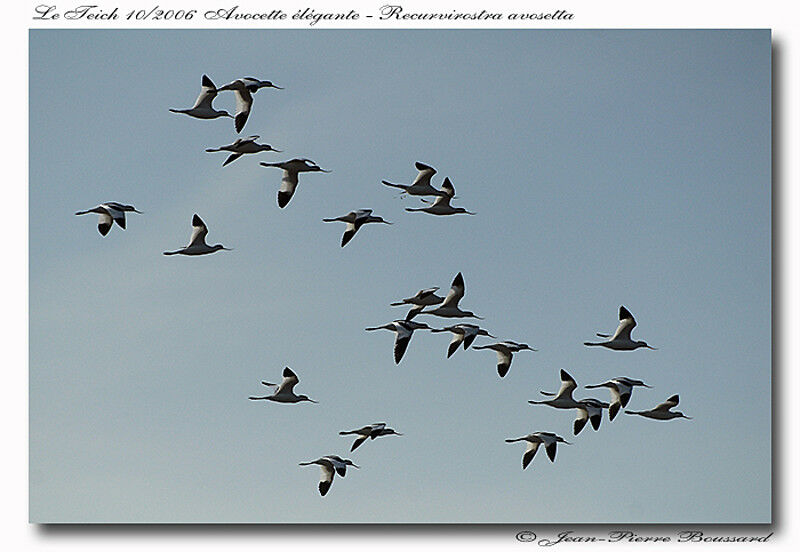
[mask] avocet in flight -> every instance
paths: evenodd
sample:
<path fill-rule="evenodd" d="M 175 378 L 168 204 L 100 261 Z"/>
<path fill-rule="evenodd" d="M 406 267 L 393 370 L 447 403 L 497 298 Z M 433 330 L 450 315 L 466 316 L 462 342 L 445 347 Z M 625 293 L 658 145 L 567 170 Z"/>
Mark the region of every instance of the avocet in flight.
<path fill-rule="evenodd" d="M 670 410 L 679 404 L 679 395 L 675 394 L 667 399 L 666 401 L 649 410 L 639 411 L 623 411 L 627 414 L 637 415 L 656 420 L 668 420 L 678 418 L 692 419 L 681 412 Z"/>
<path fill-rule="evenodd" d="M 323 219 L 323 222 L 345 222 L 347 225 L 341 241 L 341 247 L 343 247 L 353 238 L 356 233 L 364 224 L 371 223 L 382 223 L 390 225 L 393 224 L 378 216 L 372 216 L 372 209 L 361 209 L 352 211 L 345 215 L 334 218 L 329 218 Z"/>
<path fill-rule="evenodd" d="M 430 329 L 429 325 L 422 323 L 418 323 L 411 320 L 396 320 L 381 326 L 366 328 L 366 331 L 373 331 L 383 329 L 389 330 L 396 333 L 396 337 L 394 347 L 394 359 L 396 364 L 399 364 L 407 348 L 414 331 L 421 329 Z"/>
<path fill-rule="evenodd" d="M 125 212 L 129 212 L 142 213 L 130 205 L 126 205 L 115 202 L 106 202 L 88 210 L 80 211 L 76 212 L 75 215 L 81 215 L 95 213 L 99 215 L 98 222 L 98 231 L 103 236 L 107 235 L 115 221 L 124 231 L 126 225 Z"/>
<path fill-rule="evenodd" d="M 469 348 L 478 336 L 485 336 L 495 338 L 495 336 L 491 335 L 487 330 L 483 329 L 478 326 L 473 324 L 462 323 L 440 329 L 431 329 L 434 333 L 447 331 L 452 333 L 453 337 L 448 347 L 447 358 L 450 358 L 458 348 L 462 344 L 464 350 Z"/>
<path fill-rule="evenodd" d="M 621 407 L 624 408 L 628 404 L 634 387 L 639 386 L 650 388 L 652 387 L 642 381 L 625 377 L 619 377 L 602 383 L 594 385 L 585 385 L 587 389 L 599 388 L 604 387 L 608 388 L 612 396 L 612 401 L 609 406 L 609 421 L 613 420 Z"/>
<path fill-rule="evenodd" d="M 505 439 L 509 443 L 523 441 L 527 441 L 527 447 L 522 459 L 522 468 L 525 469 L 529 464 L 535 455 L 540 445 L 544 444 L 547 455 L 551 462 L 555 461 L 557 443 L 572 444 L 566 441 L 560 436 L 554 433 L 548 432 L 536 432 L 517 438 Z"/>
<path fill-rule="evenodd" d="M 512 361 L 513 353 L 524 350 L 537 351 L 528 345 L 523 343 L 518 343 L 511 341 L 504 341 L 499 343 L 495 343 L 483 346 L 476 346 L 472 348 L 476 350 L 489 349 L 496 351 L 498 360 L 497 367 L 497 372 L 502 379 L 508 372 Z"/>
<path fill-rule="evenodd" d="M 209 246 L 206 242 L 206 237 L 208 233 L 208 228 L 198 215 L 194 213 L 192 221 L 192 232 L 189 243 L 186 247 L 173 251 L 162 253 L 165 255 L 174 255 L 178 254 L 192 256 L 203 255 L 213 253 L 219 250 L 232 250 L 220 244 Z"/>
<path fill-rule="evenodd" d="M 315 465 L 319 465 L 321 469 L 321 476 L 318 488 L 321 495 L 325 496 L 330 488 L 335 474 L 339 474 L 343 478 L 346 474 L 346 467 L 351 466 L 355 468 L 360 468 L 350 460 L 334 455 L 330 455 L 311 461 L 298 463 L 300 466 Z"/>
<path fill-rule="evenodd" d="M 263 381 L 261 383 L 266 386 L 272 387 L 276 387 L 275 392 L 271 395 L 259 397 L 253 396 L 249 397 L 250 400 L 266 400 L 283 403 L 297 403 L 306 401 L 316 403 L 318 403 L 305 395 L 296 395 L 293 388 L 299 383 L 299 379 L 295 373 L 289 368 L 285 367 L 282 374 L 283 378 L 280 384 L 276 384 Z"/>
<path fill-rule="evenodd" d="M 397 435 L 402 436 L 403 434 L 398 432 L 391 428 L 387 428 L 385 423 L 375 423 L 357 429 L 346 431 L 340 431 L 338 435 L 349 435 L 354 434 L 358 436 L 352 445 L 350 451 L 352 452 L 368 439 L 368 438 L 373 440 L 378 437 L 390 435 Z"/>
<path fill-rule="evenodd" d="M 415 166 L 419 173 L 411 185 L 399 184 L 394 184 L 384 180 L 382 182 L 384 185 L 396 188 L 401 189 L 401 194 L 406 194 L 416 196 L 434 196 L 447 197 L 448 192 L 443 190 L 438 190 L 431 185 L 431 180 L 437 171 L 432 167 L 420 162 L 416 162 Z"/>
<path fill-rule="evenodd" d="M 643 347 L 653 350 L 657 350 L 643 341 L 633 341 L 631 338 L 631 332 L 636 325 L 636 321 L 630 312 L 624 306 L 620 306 L 619 311 L 619 318 L 620 322 L 614 334 L 612 335 L 601 333 L 597 333 L 598 337 L 608 338 L 608 340 L 603 342 L 583 342 L 587 346 L 601 346 L 613 350 L 628 351 Z"/>
<path fill-rule="evenodd" d="M 298 174 L 302 172 L 319 172 L 328 173 L 332 171 L 322 169 L 314 162 L 309 159 L 303 158 L 297 158 L 286 161 L 273 163 L 260 162 L 260 165 L 266 167 L 276 167 L 283 170 L 283 175 L 281 185 L 277 197 L 278 206 L 282 208 L 286 206 L 295 192 L 298 182 Z"/>
<path fill-rule="evenodd" d="M 231 144 L 222 146 L 218 148 L 211 148 L 204 150 L 207 152 L 216 152 L 225 151 L 232 152 L 222 164 L 223 167 L 231 163 L 240 157 L 245 154 L 251 154 L 258 153 L 262 151 L 272 151 L 280 153 L 282 150 L 277 150 L 268 144 L 259 144 L 255 142 L 260 138 L 257 134 L 244 138 L 239 138 Z"/>
<path fill-rule="evenodd" d="M 465 292 L 465 286 L 463 276 L 460 271 L 454 279 L 449 290 L 447 295 L 440 305 L 429 310 L 422 310 L 417 314 L 431 314 L 442 317 L 470 317 L 479 319 L 483 319 L 470 311 L 465 311 L 459 308 L 458 304 L 463 297 Z"/>
<path fill-rule="evenodd" d="M 218 92 L 216 87 L 207 75 L 203 75 L 202 82 L 201 91 L 192 108 L 184 109 L 169 109 L 170 112 L 177 113 L 186 114 L 192 117 L 202 119 L 213 119 L 221 117 L 234 117 L 224 110 L 217 110 L 213 108 L 212 103 Z"/>

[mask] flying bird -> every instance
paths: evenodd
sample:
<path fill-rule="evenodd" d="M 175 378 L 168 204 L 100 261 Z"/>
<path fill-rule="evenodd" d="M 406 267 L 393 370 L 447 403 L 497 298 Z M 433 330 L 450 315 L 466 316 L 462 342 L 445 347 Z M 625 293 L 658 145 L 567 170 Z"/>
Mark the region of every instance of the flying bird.
<path fill-rule="evenodd" d="M 439 290 L 438 286 L 418 291 L 413 297 L 405 298 L 398 302 L 391 303 L 390 306 L 396 306 L 413 305 L 406 316 L 406 320 L 410 320 L 420 312 L 427 306 L 440 304 L 445 299 L 434 292 Z"/>
<path fill-rule="evenodd" d="M 527 447 L 522 459 L 522 470 L 527 467 L 535 455 L 540 445 L 544 444 L 547 455 L 551 462 L 555 461 L 557 443 L 572 444 L 572 443 L 565 441 L 562 437 L 550 432 L 535 432 L 518 438 L 506 439 L 505 441 L 509 443 L 523 441 L 527 441 Z"/>
<path fill-rule="evenodd" d="M 587 346 L 601 346 L 609 349 L 622 351 L 633 350 L 641 347 L 657 350 L 643 341 L 633 341 L 631 338 L 631 332 L 636 325 L 636 322 L 632 315 L 624 306 L 620 306 L 619 311 L 619 318 L 620 322 L 613 336 L 602 333 L 597 333 L 598 337 L 608 338 L 608 340 L 603 342 L 583 342 Z"/>
<path fill-rule="evenodd" d="M 434 168 L 420 162 L 416 162 L 414 167 L 419 171 L 417 176 L 411 185 L 399 184 L 394 184 L 383 180 L 382 183 L 387 186 L 402 189 L 401 194 L 406 194 L 416 196 L 432 196 L 447 197 L 447 191 L 435 189 L 431 184 L 431 179 L 437 172 Z"/>
<path fill-rule="evenodd" d="M 613 420 L 621 407 L 624 408 L 629 402 L 633 388 L 637 386 L 642 386 L 648 388 L 652 388 L 642 381 L 625 377 L 620 377 L 595 385 L 585 385 L 587 389 L 599 388 L 604 387 L 608 388 L 612 396 L 612 401 L 609 406 L 609 421 Z"/>
<path fill-rule="evenodd" d="M 648 418 L 658 420 L 669 420 L 675 418 L 679 418 L 692 419 L 681 412 L 670 410 L 679 404 L 679 395 L 675 394 L 667 399 L 666 401 L 649 410 L 641 411 L 631 411 L 625 410 L 625 414 L 639 415 Z"/>
<path fill-rule="evenodd" d="M 475 215 L 476 213 L 468 211 L 461 207 L 454 207 L 450 205 L 450 201 L 455 195 L 455 190 L 449 178 L 445 178 L 444 182 L 442 186 L 442 191 L 446 191 L 446 195 L 440 196 L 436 198 L 432 205 L 420 208 L 408 208 L 404 209 L 409 212 L 425 212 L 434 215 L 443 216 L 461 214 Z"/>
<path fill-rule="evenodd" d="M 235 128 L 237 133 L 242 131 L 248 118 L 252 107 L 253 99 L 250 90 L 243 80 L 236 80 L 218 89 L 218 92 L 229 90 L 234 92 L 236 100 L 236 113 L 234 117 Z"/>
<path fill-rule="evenodd" d="M 222 146 L 218 148 L 211 148 L 204 150 L 207 152 L 214 152 L 227 151 L 232 152 L 227 158 L 222 165 L 223 167 L 231 163 L 240 157 L 245 154 L 252 154 L 264 151 L 272 151 L 280 153 L 282 150 L 277 150 L 268 144 L 257 144 L 256 140 L 260 138 L 257 134 L 246 138 L 239 138 L 231 144 Z"/>
<path fill-rule="evenodd" d="M 189 243 L 187 246 L 178 250 L 169 252 L 164 252 L 163 255 L 174 255 L 178 254 L 191 256 L 202 255 L 213 253 L 219 250 L 232 250 L 220 244 L 209 246 L 206 242 L 206 236 L 208 232 L 208 228 L 198 215 L 194 214 L 192 220 L 192 232 Z"/>
<path fill-rule="evenodd" d="M 450 331 L 453 337 L 448 347 L 447 358 L 450 358 L 458 348 L 462 344 L 464 350 L 469 348 L 478 336 L 486 336 L 494 338 L 496 337 L 478 326 L 473 324 L 462 323 L 440 329 L 431 329 L 433 333 Z"/>
<path fill-rule="evenodd" d="M 396 320 L 381 326 L 366 328 L 365 331 L 373 331 L 383 329 L 389 330 L 396 333 L 396 337 L 394 347 L 394 359 L 396 364 L 399 364 L 407 348 L 414 331 L 421 329 L 431 329 L 428 325 L 423 323 L 419 323 L 409 320 Z"/>
<path fill-rule="evenodd" d="M 592 426 L 595 431 L 599 429 L 602 417 L 602 409 L 610 407 L 607 403 L 591 398 L 579 400 L 576 409 L 578 412 L 573 424 L 574 435 L 578 435 L 585 425 L 587 421 L 590 421 Z"/>
<path fill-rule="evenodd" d="M 349 435 L 354 434 L 358 436 L 352 445 L 350 451 L 353 451 L 369 438 L 373 440 L 378 437 L 390 435 L 398 435 L 402 436 L 404 434 L 396 432 L 393 428 L 387 428 L 385 423 L 375 423 L 357 429 L 346 431 L 340 431 L 338 435 Z"/>
<path fill-rule="evenodd" d="M 142 213 L 130 205 L 126 205 L 115 202 L 106 202 L 88 210 L 80 211 L 76 212 L 75 215 L 82 215 L 91 213 L 95 213 L 99 215 L 98 222 L 98 231 L 102 236 L 106 236 L 115 222 L 124 230 L 126 226 L 125 212 L 129 212 Z"/>
<path fill-rule="evenodd" d="M 330 455 L 311 461 L 298 463 L 301 467 L 315 464 L 320 466 L 321 470 L 321 476 L 318 488 L 321 495 L 325 496 L 330 488 L 335 474 L 339 474 L 343 478 L 346 474 L 346 467 L 351 466 L 355 468 L 360 468 L 350 460 L 334 455 Z"/>
<path fill-rule="evenodd" d="M 339 217 L 322 219 L 325 222 L 345 222 L 347 225 L 341 241 L 341 247 L 343 247 L 353 238 L 356 233 L 364 224 L 371 223 L 382 223 L 391 225 L 392 223 L 385 220 L 380 217 L 372 215 L 372 209 L 360 209 Z"/>
<path fill-rule="evenodd" d="M 553 393 L 542 391 L 539 392 L 543 395 L 554 398 L 541 401 L 528 400 L 529 404 L 542 404 L 561 409 L 572 409 L 580 407 L 580 403 L 573 398 L 573 391 L 577 388 L 577 384 L 573 377 L 562 369 L 560 372 L 561 385 L 557 393 Z"/>
<path fill-rule="evenodd" d="M 298 384 L 299 379 L 295 373 L 289 368 L 285 367 L 282 374 L 283 378 L 280 384 L 275 384 L 262 381 L 263 386 L 278 387 L 273 394 L 268 396 L 258 397 L 250 396 L 249 400 L 266 400 L 283 403 L 297 403 L 305 401 L 318 403 L 305 395 L 296 395 L 293 388 Z"/>
<path fill-rule="evenodd" d="M 511 341 L 503 341 L 505 342 L 495 343 L 483 346 L 476 346 L 472 348 L 476 350 L 489 349 L 496 351 L 498 360 L 497 367 L 498 374 L 502 378 L 508 373 L 512 361 L 513 353 L 524 350 L 537 351 L 528 345 L 523 343 L 518 343 Z"/>
<path fill-rule="evenodd" d="M 266 80 L 263 81 L 254 77 L 244 77 L 236 80 L 242 82 L 250 93 L 253 94 L 262 88 L 269 87 L 281 90 L 284 88 L 277 86 L 270 81 Z M 227 89 L 237 81 L 232 82 L 227 84 L 218 90 Z"/>
<path fill-rule="evenodd" d="M 301 158 L 296 158 L 291 160 L 282 162 L 272 163 L 261 162 L 260 165 L 267 167 L 276 167 L 284 170 L 280 189 L 277 197 L 278 205 L 281 209 L 286 206 L 292 197 L 298 184 L 298 174 L 301 172 L 321 172 L 328 173 L 332 171 L 322 169 L 314 162 L 309 159 Z"/>
<path fill-rule="evenodd" d="M 193 107 L 188 109 L 168 109 L 174 113 L 180 113 L 189 115 L 189 116 L 201 119 L 214 119 L 220 117 L 234 117 L 226 111 L 214 109 L 212 105 L 213 100 L 217 95 L 218 91 L 213 83 L 208 76 L 203 75 L 201 91 Z"/>
<path fill-rule="evenodd" d="M 470 311 L 463 311 L 458 307 L 459 301 L 463 298 L 465 290 L 463 275 L 460 271 L 454 279 L 447 295 L 440 305 L 430 310 L 422 310 L 417 314 L 431 314 L 442 317 L 470 317 L 479 319 L 483 319 Z"/>

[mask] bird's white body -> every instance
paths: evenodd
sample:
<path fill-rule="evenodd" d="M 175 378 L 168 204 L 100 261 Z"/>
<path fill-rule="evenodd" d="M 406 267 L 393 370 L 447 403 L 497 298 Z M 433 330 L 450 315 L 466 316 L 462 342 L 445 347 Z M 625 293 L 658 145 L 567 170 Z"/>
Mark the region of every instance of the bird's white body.
<path fill-rule="evenodd" d="M 125 212 L 134 212 L 142 214 L 131 205 L 127 205 L 115 202 L 106 202 L 88 210 L 80 211 L 76 212 L 75 215 L 81 215 L 93 213 L 99 215 L 98 220 L 98 231 L 103 236 L 107 235 L 110 230 L 112 225 L 116 222 L 118 226 L 124 230 L 126 226 Z"/>
<path fill-rule="evenodd" d="M 396 320 L 392 322 L 381 326 L 366 328 L 366 331 L 373 331 L 383 329 L 389 330 L 396 333 L 394 348 L 394 359 L 396 364 L 399 364 L 407 348 L 414 331 L 421 329 L 431 329 L 428 325 L 423 323 L 419 323 L 409 320 Z"/>
<path fill-rule="evenodd" d="M 321 168 L 309 159 L 301 158 L 298 158 L 287 161 L 274 163 L 267 163 L 263 162 L 259 164 L 266 167 L 276 167 L 283 170 L 283 174 L 281 186 L 278 192 L 278 204 L 281 209 L 286 206 L 294 194 L 298 183 L 298 175 L 302 172 L 322 172 L 326 173 L 331 172 Z"/>
<path fill-rule="evenodd" d="M 275 392 L 271 395 L 260 397 L 249 397 L 250 400 L 267 400 L 282 403 L 297 403 L 306 401 L 314 403 L 318 402 L 309 398 L 305 395 L 295 395 L 294 388 L 300 380 L 297 376 L 290 368 L 285 367 L 283 373 L 283 378 L 280 384 L 274 384 L 262 381 L 261 383 L 266 386 L 272 386 L 276 387 Z"/>
<path fill-rule="evenodd" d="M 209 246 L 206 242 L 206 238 L 208 231 L 207 227 L 197 214 L 194 214 L 192 221 L 192 232 L 189 243 L 186 247 L 170 252 L 164 252 L 164 255 L 178 255 L 195 256 L 209 254 L 221 250 L 231 250 L 219 244 Z"/>
<path fill-rule="evenodd" d="M 226 166 L 245 154 L 254 154 L 263 151 L 268 151 L 281 152 L 268 144 L 259 144 L 255 142 L 260 138 L 257 134 L 246 138 L 239 138 L 231 144 L 222 146 L 218 148 L 211 148 L 204 150 L 207 152 L 216 152 L 225 151 L 232 152 L 225 161 L 222 166 Z"/>
<path fill-rule="evenodd" d="M 635 341 L 631 339 L 631 332 L 636 325 L 636 322 L 632 315 L 624 306 L 620 306 L 619 311 L 619 325 L 613 335 L 598 333 L 597 336 L 608 338 L 608 340 L 603 342 L 583 342 L 587 346 L 601 346 L 612 350 L 625 351 L 634 350 L 640 348 L 647 348 L 655 351 L 655 348 L 650 346 L 645 341 Z"/>
<path fill-rule="evenodd" d="M 324 222 L 345 222 L 347 225 L 341 241 L 341 247 L 343 247 L 352 239 L 355 234 L 364 224 L 371 223 L 382 223 L 391 225 L 392 223 L 385 220 L 378 216 L 372 216 L 372 209 L 359 209 L 361 210 L 352 211 L 345 215 L 339 217 L 323 219 Z"/>
<path fill-rule="evenodd" d="M 517 438 L 506 439 L 506 442 L 511 443 L 521 441 L 527 441 L 527 447 L 522 459 L 522 468 L 525 469 L 534 457 L 540 445 L 544 445 L 548 456 L 551 462 L 555 461 L 557 443 L 571 444 L 555 433 L 547 432 L 536 432 Z"/>
<path fill-rule="evenodd" d="M 221 117 L 234 117 L 226 111 L 213 109 L 212 103 L 218 92 L 212 81 L 205 75 L 203 75 L 202 82 L 201 91 L 193 107 L 188 109 L 170 109 L 171 112 L 185 114 L 195 118 L 204 119 L 213 119 Z"/>
<path fill-rule="evenodd" d="M 416 161 L 415 166 L 419 172 L 412 185 L 394 184 L 384 180 L 382 183 L 387 186 L 398 188 L 402 190 L 401 194 L 404 193 L 415 196 L 432 196 L 447 197 L 447 192 L 442 190 L 438 190 L 431 185 L 431 179 L 436 173 L 435 169 L 427 165 Z"/>

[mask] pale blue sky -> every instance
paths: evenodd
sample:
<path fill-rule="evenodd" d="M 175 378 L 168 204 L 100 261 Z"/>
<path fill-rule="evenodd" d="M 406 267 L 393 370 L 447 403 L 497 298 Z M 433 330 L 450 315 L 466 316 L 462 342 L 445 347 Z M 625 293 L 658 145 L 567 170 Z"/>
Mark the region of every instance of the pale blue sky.
<path fill-rule="evenodd" d="M 409 522 L 767 522 L 770 515 L 770 33 L 766 31 L 30 31 L 30 516 L 32 521 Z M 469 350 L 445 359 L 449 335 L 416 333 L 400 366 L 391 361 L 392 334 L 362 331 L 404 314 L 387 304 L 431 285 L 446 288 L 459 270 L 467 282 L 463 306 L 486 317 L 482 325 L 499 337 L 527 342 L 541 351 L 516 355 L 508 377 L 497 378 L 494 352 Z M 663 423 L 624 416 L 572 437 L 573 413 L 528 405 L 540 389 L 554 390 L 563 367 L 583 386 L 621 375 L 643 379 L 655 388 L 635 391 L 630 408 L 646 409 L 680 392 L 680 410 L 696 419 Z M 200 121 L 166 111 L 192 105 L 203 73 L 220 85 L 245 74 L 270 79 L 286 89 L 260 91 L 243 135 L 255 134 L 285 153 L 247 156 L 222 169 L 223 155 L 203 152 L 236 139 L 231 120 Z M 410 181 L 418 159 L 452 179 L 461 204 L 479 215 L 438 219 L 402 210 L 416 202 L 399 198 L 379 180 Z M 634 334 L 660 350 L 613 353 L 582 346 L 597 331 L 614 330 L 618 305 L 628 306 L 640 323 Z M 310 157 L 333 173 L 306 175 L 286 210 L 275 205 L 280 172 L 257 164 L 291 157 Z M 249 402 L 261 379 L 274 380 L 286 364 L 300 375 L 300 391 L 321 403 L 294 405 Z M 554 465 L 540 452 L 524 473 L 519 466 L 524 446 L 502 440 L 540 430 L 557 432 L 576 444 L 560 448 Z M 107 200 L 134 204 L 145 214 L 128 216 L 128 229 L 100 238 L 93 218 L 72 215 Z M 236 249 L 200 258 L 162 257 L 161 252 L 185 244 L 194 211 L 210 225 L 209 241 Z M 322 499 L 317 492 L 318 469 L 296 464 L 333 452 L 361 464 Z M 364 227 L 344 250 L 338 246 L 343 227 L 320 221 L 365 206 L 396 225 Z M 347 455 L 351 441 L 337 432 L 381 420 L 407 435 L 376 440 Z M 607 392 L 580 389 L 577 395 L 608 399 Z M 220 95 L 215 106 L 231 110 L 233 98 Z"/>

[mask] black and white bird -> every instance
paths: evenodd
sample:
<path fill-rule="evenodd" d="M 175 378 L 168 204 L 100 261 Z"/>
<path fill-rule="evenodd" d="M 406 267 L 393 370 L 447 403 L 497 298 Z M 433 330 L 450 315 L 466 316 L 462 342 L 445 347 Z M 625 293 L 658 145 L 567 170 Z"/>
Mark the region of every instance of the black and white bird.
<path fill-rule="evenodd" d="M 427 306 L 440 304 L 445 298 L 435 294 L 440 288 L 436 287 L 419 290 L 415 295 L 390 304 L 390 306 L 396 306 L 413 305 L 406 316 L 406 320 L 410 320 L 420 312 Z"/>
<path fill-rule="evenodd" d="M 201 91 L 193 107 L 188 109 L 169 109 L 170 112 L 177 113 L 186 114 L 192 117 L 202 119 L 213 119 L 221 117 L 234 117 L 224 110 L 217 110 L 213 108 L 212 103 L 218 92 L 216 87 L 207 75 L 203 75 L 202 82 Z"/>
<path fill-rule="evenodd" d="M 418 323 L 411 320 L 396 320 L 381 326 L 365 328 L 366 331 L 373 331 L 383 329 L 389 330 L 395 332 L 396 336 L 394 346 L 394 359 L 396 364 L 399 364 L 407 348 L 414 331 L 422 329 L 430 329 L 429 325 L 422 323 Z"/>
<path fill-rule="evenodd" d="M 649 410 L 639 411 L 623 411 L 627 414 L 637 415 L 656 420 L 668 420 L 678 418 L 692 419 L 681 412 L 670 410 L 679 404 L 679 395 L 675 394 L 667 399 L 666 401 Z"/>
<path fill-rule="evenodd" d="M 398 432 L 391 428 L 387 428 L 385 423 L 375 423 L 357 429 L 346 431 L 340 431 L 338 435 L 350 435 L 354 434 L 358 436 L 352 445 L 350 451 L 352 452 L 368 439 L 373 440 L 378 437 L 390 435 L 397 435 L 402 436 L 403 434 Z"/>
<path fill-rule="evenodd" d="M 511 341 L 502 341 L 504 342 L 495 343 L 483 346 L 476 346 L 472 348 L 476 350 L 489 349 L 496 351 L 498 360 L 497 367 L 497 372 L 502 379 L 509 371 L 514 353 L 524 350 L 538 351 L 523 343 L 518 343 Z"/>
<path fill-rule="evenodd" d="M 408 208 L 404 209 L 409 212 L 423 212 L 434 215 L 441 216 L 445 216 L 459 214 L 475 215 L 476 213 L 468 211 L 464 208 L 460 207 L 454 207 L 449 203 L 455 196 L 455 190 L 449 178 L 445 178 L 442 186 L 442 190 L 446 194 L 436 198 L 432 205 L 420 208 Z"/>
<path fill-rule="evenodd" d="M 602 383 L 594 385 L 586 385 L 586 389 L 600 388 L 604 387 L 608 388 L 612 396 L 612 401 L 609 406 L 609 421 L 613 420 L 620 409 L 626 407 L 629 401 L 634 387 L 641 386 L 647 388 L 652 388 L 642 381 L 625 377 L 619 377 Z"/>
<path fill-rule="evenodd" d="M 470 311 L 465 311 L 459 308 L 458 304 L 463 297 L 465 292 L 465 286 L 463 276 L 460 271 L 455 277 L 452 283 L 447 295 L 440 305 L 429 310 L 422 310 L 417 314 L 432 314 L 441 317 L 470 317 L 479 319 L 483 319 Z"/>
<path fill-rule="evenodd" d="M 280 153 L 282 150 L 277 150 L 268 144 L 259 144 L 255 142 L 260 138 L 257 134 L 244 138 L 239 138 L 231 144 L 222 146 L 218 148 L 211 148 L 204 150 L 207 152 L 216 152 L 225 151 L 232 152 L 222 164 L 223 167 L 231 163 L 240 157 L 245 154 L 251 154 L 258 153 L 262 151 L 271 151 Z"/>
<path fill-rule="evenodd" d="M 220 244 L 209 246 L 206 242 L 206 237 L 208 233 L 208 228 L 198 215 L 194 214 L 192 220 L 192 232 L 189 243 L 186 247 L 173 251 L 162 253 L 165 255 L 174 255 L 178 254 L 192 256 L 203 255 L 213 253 L 219 250 L 232 250 Z"/>
<path fill-rule="evenodd" d="M 527 441 L 527 447 L 522 459 L 522 470 L 527 467 L 535 455 L 540 445 L 544 445 L 547 455 L 551 462 L 555 461 L 557 443 L 572 444 L 566 441 L 560 436 L 554 433 L 548 432 L 536 432 L 517 438 L 505 439 L 509 443 L 523 441 Z"/>
<path fill-rule="evenodd" d="M 321 495 L 325 496 L 329 490 L 335 474 L 339 474 L 343 478 L 346 474 L 346 470 L 347 466 L 351 466 L 355 468 L 360 468 L 350 460 L 342 458 L 336 455 L 330 455 L 311 461 L 298 463 L 300 466 L 315 465 L 319 465 L 321 470 L 321 475 L 318 488 Z"/>
<path fill-rule="evenodd" d="M 580 407 L 580 403 L 573 398 L 573 391 L 577 388 L 577 384 L 573 377 L 562 369 L 560 372 L 561 385 L 557 393 L 553 393 L 542 391 L 539 392 L 543 395 L 554 398 L 541 401 L 528 400 L 529 404 L 542 404 L 561 409 L 572 409 Z"/>
<path fill-rule="evenodd" d="M 417 161 L 414 166 L 419 171 L 414 181 L 411 185 L 399 184 L 394 184 L 384 180 L 382 182 L 384 185 L 400 189 L 402 194 L 406 194 L 416 196 L 432 196 L 447 197 L 448 192 L 443 190 L 438 190 L 431 185 L 431 180 L 437 171 L 432 167 Z"/>
<path fill-rule="evenodd" d="M 602 418 L 602 412 L 604 408 L 609 408 L 608 404 L 593 398 L 579 400 L 576 409 L 578 412 L 573 424 L 574 435 L 578 435 L 589 420 L 595 432 L 599 429 Z"/>
<path fill-rule="evenodd" d="M 341 241 L 341 247 L 343 247 L 353 238 L 356 233 L 364 224 L 371 223 L 381 223 L 391 225 L 392 223 L 387 221 L 380 217 L 372 215 L 372 209 L 359 209 L 335 218 L 325 218 L 322 222 L 345 222 L 347 225 Z"/>
<path fill-rule="evenodd" d="M 253 101 L 252 95 L 250 90 L 243 80 L 239 79 L 232 82 L 218 89 L 218 92 L 230 90 L 234 92 L 236 103 L 236 112 L 234 117 L 235 129 L 237 133 L 242 131 L 249 116 L 252 107 Z"/>
<path fill-rule="evenodd" d="M 451 332 L 453 337 L 448 347 L 447 358 L 450 358 L 461 344 L 464 350 L 468 349 L 478 336 L 485 336 L 495 338 L 495 336 L 491 335 L 487 330 L 483 329 L 478 326 L 473 324 L 462 323 L 438 329 L 431 329 L 432 333 L 445 332 Z"/>
<path fill-rule="evenodd" d="M 242 82 L 250 93 L 254 94 L 262 88 L 268 87 L 282 90 L 283 88 L 275 85 L 271 81 L 265 80 L 263 81 L 254 77 L 244 77 L 236 80 Z M 219 90 L 227 89 L 237 81 L 233 81 L 220 88 Z"/>
<path fill-rule="evenodd" d="M 99 215 L 98 222 L 98 231 L 102 236 L 106 236 L 115 222 L 124 230 L 126 226 L 125 212 L 133 212 L 141 214 L 141 212 L 136 209 L 131 205 L 126 205 L 115 202 L 106 202 L 88 210 L 80 211 L 76 212 L 75 215 L 81 215 L 94 213 Z"/>
<path fill-rule="evenodd" d="M 599 337 L 608 338 L 608 340 L 603 342 L 583 342 L 587 346 L 601 346 L 610 349 L 624 351 L 633 350 L 643 347 L 653 350 L 657 350 L 650 346 L 644 341 L 633 341 L 631 338 L 631 332 L 636 325 L 636 321 L 630 312 L 624 306 L 620 306 L 619 311 L 619 318 L 620 322 L 614 334 L 612 335 L 601 333 L 595 334 Z"/>
<path fill-rule="evenodd" d="M 318 403 L 305 395 L 296 395 L 293 388 L 298 384 L 299 379 L 295 373 L 289 368 L 285 367 L 282 374 L 283 378 L 280 384 L 275 384 L 264 381 L 260 382 L 265 386 L 276 387 L 275 392 L 271 395 L 259 397 L 253 396 L 248 397 L 251 400 L 266 400 L 283 403 L 297 403 L 306 401 L 314 403 Z"/>
<path fill-rule="evenodd" d="M 298 174 L 302 172 L 319 172 L 328 173 L 332 171 L 322 169 L 314 162 L 309 159 L 303 158 L 296 158 L 287 161 L 272 163 L 261 162 L 260 165 L 267 167 L 276 167 L 284 170 L 280 189 L 277 196 L 278 207 L 282 208 L 286 206 L 295 192 L 298 182 Z"/>

